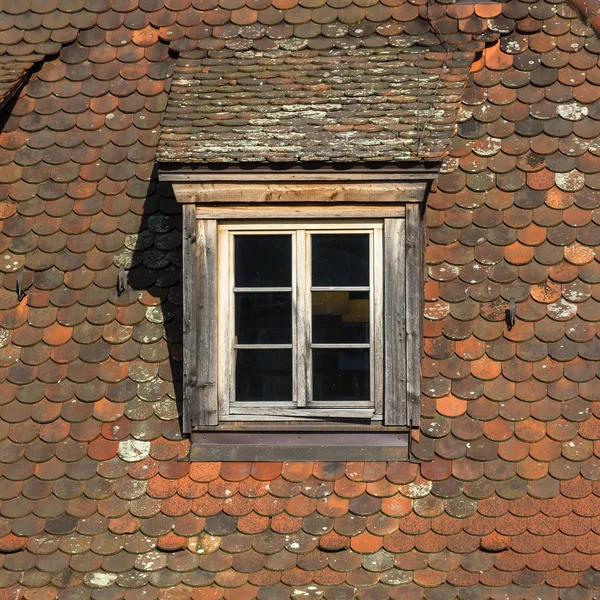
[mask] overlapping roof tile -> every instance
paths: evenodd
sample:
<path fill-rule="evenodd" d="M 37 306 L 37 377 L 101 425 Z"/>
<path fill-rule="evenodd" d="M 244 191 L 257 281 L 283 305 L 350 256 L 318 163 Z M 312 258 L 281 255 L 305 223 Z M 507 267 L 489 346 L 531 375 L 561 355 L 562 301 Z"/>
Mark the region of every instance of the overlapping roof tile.
<path fill-rule="evenodd" d="M 432 8 L 440 27 L 451 41 L 490 42 L 476 61 L 462 100 L 458 126 L 435 191 L 428 199 L 428 282 L 426 288 L 423 424 L 412 448 L 421 463 L 188 463 L 178 420 L 181 374 L 180 215 L 169 188 L 156 182 L 155 156 L 176 52 L 222 52 L 269 52 L 283 40 L 301 39 L 299 49 L 322 52 L 303 24 L 280 20 L 252 38 L 251 28 L 286 11 L 335 8 L 355 21 L 391 8 L 393 19 L 381 21 L 369 39 L 400 29 L 438 42 L 426 24 L 424 3 L 347 3 L 232 2 L 131 0 L 61 2 L 6 3 L 0 19 L 3 33 L 16 28 L 38 55 L 49 57 L 6 107 L 0 142 L 0 441 L 0 595 L 19 599 L 142 598 L 260 599 L 480 599 L 496 598 L 591 599 L 600 588 L 600 505 L 599 286 L 600 204 L 598 198 L 599 40 L 566 3 L 544 1 Z M 517 323 L 509 333 L 504 325 L 509 298 L 517 302 Z M 116 279 L 121 266 L 128 270 L 128 290 L 117 296 Z M 349 35 L 340 16 L 341 44 L 368 39 Z M 24 47 L 16 40 L 5 43 L 5 56 Z M 16 292 L 19 270 L 27 296 L 19 301 Z"/>
<path fill-rule="evenodd" d="M 447 54 L 395 48 L 377 49 L 364 48 L 342 52 L 307 50 L 258 53 L 254 51 L 238 52 L 232 58 L 212 59 L 186 53 L 177 61 L 162 129 L 157 159 L 168 162 L 315 161 L 340 161 L 440 159 L 449 145 L 473 53 L 456 53 L 449 68 Z"/>

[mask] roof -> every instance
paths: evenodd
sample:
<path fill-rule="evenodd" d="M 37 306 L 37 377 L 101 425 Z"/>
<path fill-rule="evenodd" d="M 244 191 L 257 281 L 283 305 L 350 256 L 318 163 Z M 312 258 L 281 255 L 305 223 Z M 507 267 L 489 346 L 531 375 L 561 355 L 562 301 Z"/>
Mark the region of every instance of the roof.
<path fill-rule="evenodd" d="M 22 63 L 9 58 L 4 63 L 0 62 L 0 110 L 2 110 L 9 100 L 17 93 L 24 82 L 28 79 L 30 70 L 33 66 L 33 63 Z"/>
<path fill-rule="evenodd" d="M 157 156 L 158 160 L 169 162 L 316 161 L 398 161 L 419 159 L 440 159 L 444 154 L 454 130 L 461 97 L 474 53 L 458 53 L 448 68 L 446 53 L 394 48 L 377 49 L 361 48 L 352 50 L 243 51 L 230 56 L 209 58 L 188 53 L 179 58 L 175 68 Z"/>
<path fill-rule="evenodd" d="M 178 418 L 181 389 L 181 215 L 169 186 L 157 182 L 155 156 L 176 52 L 269 51 L 285 39 L 311 51 L 327 37 L 309 37 L 321 9 L 346 3 L 338 0 L 311 9 L 309 22 L 292 24 L 287 10 L 303 14 L 308 2 L 248 0 L 247 9 L 274 15 L 283 20 L 255 38 L 256 24 L 234 24 L 248 12 L 229 0 L 219 7 L 211 0 L 35 0 L 14 0 L 0 13 L 0 29 L 32 42 L 3 41 L 4 57 L 48 43 L 53 49 L 5 107 L 0 144 L 0 218 L 0 595 L 19 600 L 180 600 L 377 599 L 428 600 L 511 598 L 590 600 L 600 588 L 600 483 L 599 306 L 600 185 L 598 40 L 566 2 L 509 2 L 497 5 L 433 7 L 440 28 L 455 39 L 474 27 L 484 39 L 502 38 L 473 64 L 442 173 L 427 203 L 428 241 L 422 426 L 413 450 L 422 463 L 188 463 Z M 381 31 L 429 31 L 417 16 L 424 4 L 361 1 L 340 7 L 339 28 L 368 25 L 369 36 L 325 39 L 380 42 Z M 502 320 L 511 295 L 517 302 L 517 325 L 506 333 Z M 120 264 L 128 270 L 128 290 L 119 297 L 115 290 Z M 367 17 L 391 7 L 393 19 L 373 26 Z M 19 302 L 15 288 L 21 268 L 27 296 Z"/>

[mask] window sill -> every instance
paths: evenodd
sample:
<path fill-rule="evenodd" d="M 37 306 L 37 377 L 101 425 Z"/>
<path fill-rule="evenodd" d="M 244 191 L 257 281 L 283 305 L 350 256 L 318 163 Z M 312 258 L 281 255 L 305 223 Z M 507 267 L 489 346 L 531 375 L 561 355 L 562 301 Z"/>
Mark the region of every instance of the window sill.
<path fill-rule="evenodd" d="M 257 430 L 226 428 L 192 432 L 189 461 L 264 461 L 269 462 L 296 461 L 408 461 L 408 443 L 409 433 L 406 428 L 393 430 L 380 428 L 365 430 L 331 429 L 319 428 L 319 431 L 294 428 L 283 430 Z"/>

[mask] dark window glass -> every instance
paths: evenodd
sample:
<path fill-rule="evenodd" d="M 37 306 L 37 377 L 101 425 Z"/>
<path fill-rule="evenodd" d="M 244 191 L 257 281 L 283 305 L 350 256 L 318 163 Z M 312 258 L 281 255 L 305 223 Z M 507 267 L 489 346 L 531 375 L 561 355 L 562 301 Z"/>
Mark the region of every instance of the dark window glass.
<path fill-rule="evenodd" d="M 313 401 L 370 401 L 370 370 L 369 349 L 313 349 Z"/>
<path fill-rule="evenodd" d="M 235 240 L 235 287 L 291 287 L 292 242 L 291 235 L 236 235 Z"/>
<path fill-rule="evenodd" d="M 236 402 L 292 402 L 292 349 L 255 349 L 249 350 L 236 350 Z"/>
<path fill-rule="evenodd" d="M 235 333 L 238 344 L 292 344 L 292 307 L 291 292 L 241 292 L 235 294 L 236 311 L 235 318 Z"/>
<path fill-rule="evenodd" d="M 369 343 L 369 292 L 327 291 L 312 291 L 312 343 Z"/>
<path fill-rule="evenodd" d="M 369 286 L 369 234 L 312 234 L 312 286 Z"/>

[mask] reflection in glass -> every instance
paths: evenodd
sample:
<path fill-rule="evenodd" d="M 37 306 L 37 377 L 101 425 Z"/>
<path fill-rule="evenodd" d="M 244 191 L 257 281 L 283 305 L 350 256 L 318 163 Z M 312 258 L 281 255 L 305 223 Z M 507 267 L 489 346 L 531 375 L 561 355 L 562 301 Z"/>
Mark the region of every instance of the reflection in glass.
<path fill-rule="evenodd" d="M 369 286 L 369 234 L 312 234 L 312 286 Z"/>
<path fill-rule="evenodd" d="M 291 287 L 292 241 L 291 235 L 235 235 L 235 287 Z"/>
<path fill-rule="evenodd" d="M 327 291 L 312 291 L 312 343 L 369 343 L 369 292 Z"/>
<path fill-rule="evenodd" d="M 313 349 L 313 401 L 370 401 L 370 370 L 369 349 Z"/>
<path fill-rule="evenodd" d="M 291 292 L 241 292 L 235 294 L 235 327 L 236 343 L 243 344 L 292 344 L 292 305 Z"/>
<path fill-rule="evenodd" d="M 249 350 L 236 350 L 236 402 L 292 402 L 292 349 L 263 349 Z"/>

